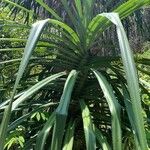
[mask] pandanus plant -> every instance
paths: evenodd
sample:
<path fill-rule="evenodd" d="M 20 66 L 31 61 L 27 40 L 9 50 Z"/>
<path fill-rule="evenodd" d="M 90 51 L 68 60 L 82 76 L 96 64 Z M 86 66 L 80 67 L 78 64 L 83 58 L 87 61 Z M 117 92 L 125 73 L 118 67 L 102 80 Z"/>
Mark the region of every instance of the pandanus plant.
<path fill-rule="evenodd" d="M 31 127 L 31 131 L 34 130 L 30 137 L 25 137 L 26 144 L 25 149 L 31 149 L 42 150 L 46 149 L 57 150 L 85 149 L 92 150 L 99 148 L 106 150 L 121 150 L 124 146 L 123 136 L 128 132 L 134 137 L 135 150 L 148 150 L 148 146 L 144 126 L 144 119 L 143 119 L 138 77 L 134 57 L 130 48 L 128 40 L 124 29 L 121 20 L 126 17 L 139 8 L 144 5 L 150 4 L 150 0 L 129 0 L 110 13 L 104 13 L 93 16 L 93 12 L 94 0 L 75 0 L 72 8 L 68 7 L 67 0 L 62 0 L 61 2 L 66 11 L 69 21 L 67 24 L 54 10 L 49 7 L 41 0 L 36 0 L 39 4 L 49 12 L 55 19 L 48 18 L 37 22 L 33 24 L 28 38 L 26 44 L 13 89 L 11 92 L 11 98 L 0 105 L 1 110 L 5 109 L 3 113 L 3 117 L 0 128 L 0 149 L 3 150 L 8 133 L 20 125 L 31 126 L 29 119 L 35 112 L 41 111 L 45 111 L 49 113 L 49 118 L 45 123 L 33 124 L 37 128 Z M 94 50 L 94 46 L 97 40 L 107 28 L 114 24 L 116 29 L 120 52 L 120 54 L 116 56 L 95 55 Z M 43 47 L 47 54 L 41 59 L 34 59 L 34 62 L 30 59 L 34 50 Z M 31 77 L 36 79 L 36 84 L 30 86 L 27 80 Z M 32 68 L 38 65 L 42 65 L 39 72 L 34 74 Z M 149 62 L 149 60 L 138 60 L 141 65 L 145 61 Z M 18 5 L 12 2 L 10 3 L 21 9 L 24 9 Z M 17 117 L 12 116 L 12 114 L 17 114 Z M 28 87 L 27 89 L 23 87 Z M 19 113 L 21 109 L 21 114 Z"/>

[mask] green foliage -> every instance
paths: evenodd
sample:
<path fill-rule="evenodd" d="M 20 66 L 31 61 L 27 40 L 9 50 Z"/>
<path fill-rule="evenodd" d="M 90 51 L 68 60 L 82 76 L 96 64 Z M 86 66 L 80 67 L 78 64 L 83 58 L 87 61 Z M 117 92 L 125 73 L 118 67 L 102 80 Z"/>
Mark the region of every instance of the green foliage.
<path fill-rule="evenodd" d="M 42 119 L 44 121 L 48 120 L 48 116 L 47 115 L 49 114 L 41 112 L 40 112 L 36 112 L 32 114 L 31 119 L 32 119 L 36 118 L 38 122 L 39 121 Z"/>
<path fill-rule="evenodd" d="M 42 150 L 46 149 L 57 150 L 86 149 L 90 150 L 99 149 L 114 150 L 129 149 L 148 150 L 149 128 L 147 123 L 149 119 L 149 85 L 148 81 L 150 60 L 144 56 L 134 56 L 131 51 L 127 37 L 122 24 L 120 20 L 128 16 L 133 12 L 144 5 L 150 4 L 150 0 L 130 0 L 121 5 L 111 13 L 106 13 L 94 15 L 94 1 L 76 0 L 70 8 L 67 0 L 62 0 L 61 4 L 67 16 L 65 19 L 41 0 L 36 0 L 39 4 L 54 17 L 39 21 L 31 25 L 32 21 L 27 24 L 23 25 L 24 18 L 21 19 L 22 23 L 18 23 L 19 17 L 25 13 L 25 17 L 35 15 L 31 11 L 9 0 L 4 0 L 4 7 L 9 11 L 15 10 L 19 13 L 15 21 L 3 20 L 2 27 L 3 31 L 6 35 L 0 38 L 0 42 L 2 42 L 0 52 L 8 57 L 12 51 L 12 56 L 0 62 L 1 78 L 0 83 L 2 99 L 0 105 L 0 149 L 18 148 Z M 98 39 L 113 23 L 116 28 L 120 52 L 119 55 L 106 55 L 102 53 L 97 54 L 94 50 Z M 13 35 L 6 31 L 14 29 Z M 18 130 L 18 126 L 23 126 L 23 131 Z M 141 72 L 138 77 L 137 69 Z M 141 100 L 141 92 L 143 100 Z"/>
<path fill-rule="evenodd" d="M 25 141 L 24 136 L 23 132 L 24 134 L 24 128 L 20 126 L 17 127 L 19 128 L 17 128 L 13 131 L 10 132 L 8 138 L 7 136 L 6 141 L 5 148 L 8 150 L 12 147 L 21 149 L 22 148 L 24 147 L 24 143 Z"/>

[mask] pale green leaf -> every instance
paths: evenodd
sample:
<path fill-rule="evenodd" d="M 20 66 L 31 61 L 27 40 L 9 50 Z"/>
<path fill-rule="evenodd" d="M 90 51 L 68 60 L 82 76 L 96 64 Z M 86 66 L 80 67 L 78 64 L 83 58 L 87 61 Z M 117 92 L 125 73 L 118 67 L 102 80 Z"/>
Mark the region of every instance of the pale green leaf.
<path fill-rule="evenodd" d="M 90 112 L 87 106 L 83 100 L 80 100 L 80 104 L 82 113 L 83 125 L 85 137 L 86 142 L 86 146 L 87 150 L 96 150 L 96 140 L 94 130 L 92 121 L 91 117 Z"/>

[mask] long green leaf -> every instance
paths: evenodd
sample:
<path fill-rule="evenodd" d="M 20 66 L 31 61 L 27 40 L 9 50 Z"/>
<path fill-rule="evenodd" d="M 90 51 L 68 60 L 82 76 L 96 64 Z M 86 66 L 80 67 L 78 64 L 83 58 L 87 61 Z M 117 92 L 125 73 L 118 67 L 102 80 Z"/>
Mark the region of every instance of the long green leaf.
<path fill-rule="evenodd" d="M 148 89 L 150 89 L 150 83 L 145 81 L 146 80 L 140 79 L 139 78 L 139 82 L 143 85 Z"/>
<path fill-rule="evenodd" d="M 0 38 L 0 41 L 5 41 L 18 42 L 26 42 L 28 40 L 26 39 L 14 38 Z"/>
<path fill-rule="evenodd" d="M 64 29 L 66 32 L 67 30 L 67 32 L 71 37 L 69 38 L 72 38 L 74 42 L 74 44 L 78 45 L 77 44 L 79 43 L 79 39 L 75 31 L 70 27 L 66 24 L 60 21 L 53 19 L 49 19 L 49 22 L 55 25 L 57 25 Z"/>
<path fill-rule="evenodd" d="M 25 48 L 3 48 L 5 49 L 0 49 L 0 52 L 9 51 L 21 51 Z"/>
<path fill-rule="evenodd" d="M 120 88 L 119 92 L 121 95 L 121 96 L 124 100 L 125 105 L 127 114 L 128 114 L 128 116 L 132 129 L 131 129 L 133 132 L 134 137 L 135 141 L 135 143 L 137 150 L 140 150 L 139 141 L 138 143 L 139 139 L 138 141 L 137 131 L 135 123 L 133 109 L 132 110 L 132 105 L 128 90 L 126 86 L 126 81 L 123 75 L 120 74 L 120 72 L 118 72 L 118 70 L 114 68 L 110 68 L 117 74 L 117 76 L 120 81 L 121 85 L 121 90 Z"/>
<path fill-rule="evenodd" d="M 28 119 L 28 118 L 32 116 L 32 114 L 34 114 L 36 112 L 48 107 L 56 105 L 58 103 L 49 102 L 51 103 L 45 104 L 43 106 L 43 104 L 37 107 L 36 107 L 30 112 L 22 116 L 10 124 L 8 128 L 8 132 L 15 129 L 17 127 L 24 121 Z"/>
<path fill-rule="evenodd" d="M 6 108 L 6 106 L 10 101 L 12 99 L 9 99 L 5 101 L 0 104 L 0 109 L 3 109 L 5 106 Z M 22 92 L 14 96 L 14 100 L 15 99 L 21 96 L 24 92 Z"/>
<path fill-rule="evenodd" d="M 3 2 L 9 3 L 9 4 L 19 8 L 24 11 L 29 12 L 27 13 L 32 13 L 33 15 L 33 11 L 26 9 L 26 8 L 19 5 L 9 0 L 3 0 Z"/>
<path fill-rule="evenodd" d="M 90 24 L 89 23 L 91 20 L 93 16 L 93 11 L 95 0 L 87 0 L 89 1 L 84 0 L 82 1 L 83 5 L 82 8 L 83 6 L 83 11 L 84 19 L 83 17 L 85 27 L 88 28 L 86 27 Z"/>
<path fill-rule="evenodd" d="M 19 62 L 23 59 L 21 58 L 17 58 L 19 59 L 14 59 L 3 61 L 0 62 L 0 65 L 7 64 L 11 63 L 11 64 L 15 62 Z M 29 59 L 31 60 L 35 60 L 39 58 L 33 58 L 35 57 L 31 58 Z"/>
<path fill-rule="evenodd" d="M 75 17 L 71 11 L 70 6 L 69 8 L 68 1 L 66 0 L 61 0 L 61 2 L 63 5 L 65 9 L 68 14 L 68 16 L 69 16 L 71 21 L 76 28 L 77 26 L 77 21 Z"/>
<path fill-rule="evenodd" d="M 13 101 L 16 91 L 17 88 L 21 78 L 22 78 L 22 76 L 29 61 L 31 54 L 34 49 L 39 38 L 43 30 L 43 29 L 48 21 L 49 20 L 42 20 L 44 21 L 40 21 L 34 24 L 33 25 L 27 42 L 24 52 L 23 56 L 19 69 L 15 83 L 11 98 L 10 102 L 7 108 L 5 109 L 3 117 L 0 128 L 0 150 L 3 150 L 4 148 L 4 144 L 6 136 L 7 130 L 8 125 L 11 113 L 12 105 Z"/>
<path fill-rule="evenodd" d="M 66 11 L 67 12 L 70 19 L 76 30 L 76 31 L 78 34 L 80 41 L 79 43 L 82 44 L 80 46 L 82 45 L 82 49 L 81 46 L 80 49 L 82 52 L 83 54 L 84 52 L 83 46 L 84 48 L 86 43 L 85 37 L 85 33 L 86 31 L 84 26 L 82 22 L 83 19 L 79 17 L 78 13 L 77 15 L 73 15 L 73 14 L 68 4 L 67 0 L 61 0 L 62 3 Z"/>
<path fill-rule="evenodd" d="M 134 115 L 131 102 L 130 99 L 130 97 L 125 85 L 122 83 L 121 82 L 124 97 L 124 101 L 126 108 L 127 113 L 130 121 L 130 123 L 132 127 L 134 137 L 137 150 L 139 149 L 140 150 L 139 141 L 138 143 L 139 140 L 138 139 L 137 128 L 136 127 Z"/>
<path fill-rule="evenodd" d="M 137 72 L 135 65 L 134 58 L 131 50 L 129 44 L 127 37 L 122 24 L 117 13 L 103 13 L 105 14 L 101 14 L 101 15 L 106 17 L 107 18 L 116 25 L 118 38 L 119 42 L 120 49 L 121 51 L 121 55 L 125 72 L 129 90 L 130 95 L 132 104 L 132 107 L 134 115 L 136 127 L 137 129 L 138 137 L 141 149 L 143 150 L 147 150 L 148 149 L 146 137 L 144 127 L 144 122 L 143 117 L 141 111 L 142 113 L 141 98 L 140 100 L 139 86 Z"/>
<path fill-rule="evenodd" d="M 83 124 L 85 137 L 86 141 L 86 146 L 87 150 L 96 150 L 96 140 L 94 130 L 92 121 L 91 117 L 90 112 L 87 106 L 83 100 L 80 100 L 80 105 L 82 113 Z"/>
<path fill-rule="evenodd" d="M 142 67 L 137 67 L 138 70 L 143 73 L 150 76 L 150 71 L 148 71 L 144 69 L 140 68 Z"/>
<path fill-rule="evenodd" d="M 52 142 L 51 146 L 51 150 L 60 150 L 61 148 L 62 141 L 65 127 L 67 115 L 68 114 L 68 110 L 71 97 L 71 92 L 72 94 L 73 89 L 77 76 L 77 71 L 73 70 L 72 70 L 69 75 L 64 86 L 63 94 L 62 95 L 60 101 L 60 103 L 57 109 L 56 110 L 56 120 L 54 128 Z"/>
<path fill-rule="evenodd" d="M 148 0 L 130 0 L 126 2 L 120 6 L 116 9 L 113 11 L 120 14 L 119 15 L 121 19 L 127 17 L 125 16 L 129 16 L 129 14 L 130 14 L 144 5 L 149 5 L 150 3 L 150 1 Z"/>
<path fill-rule="evenodd" d="M 96 127 L 95 128 L 95 134 L 98 141 L 101 145 L 103 149 L 104 150 L 111 150 L 110 146 L 107 141 L 106 137 L 104 137 L 100 130 Z"/>
<path fill-rule="evenodd" d="M 80 18 L 82 19 L 83 17 L 82 5 L 81 0 L 75 0 L 75 5 Z"/>
<path fill-rule="evenodd" d="M 64 142 L 64 144 L 62 145 L 64 145 L 62 150 L 72 150 L 73 146 L 74 138 L 75 124 L 75 122 L 70 121 L 69 125 L 68 123 L 68 128 L 67 128 L 65 137 Z"/>
<path fill-rule="evenodd" d="M 43 2 L 43 0 L 36 0 L 36 2 L 37 2 L 51 14 L 57 19 L 57 20 L 62 21 L 62 18 L 58 16 L 58 14 L 56 12 Z"/>
<path fill-rule="evenodd" d="M 112 118 L 112 132 L 113 146 L 113 150 L 121 150 L 122 146 L 121 140 L 122 142 L 121 135 L 121 129 L 120 112 L 120 106 L 115 96 L 112 88 L 104 76 L 99 72 L 93 69 L 92 69 L 99 83 L 101 88 L 108 103 Z"/>
<path fill-rule="evenodd" d="M 47 137 L 49 134 L 50 129 L 51 129 L 54 124 L 55 120 L 56 117 L 55 112 L 53 112 L 46 123 L 45 124 L 43 128 L 40 132 L 37 137 L 35 149 L 38 150 L 44 150 L 44 146 L 46 142 Z"/>
<path fill-rule="evenodd" d="M 85 33 L 86 31 L 84 26 L 81 20 L 81 19 L 84 20 L 77 15 L 79 14 L 75 15 L 73 14 L 68 4 L 68 1 L 66 0 L 61 0 L 62 3 L 66 11 L 67 12 L 70 19 L 75 28 L 77 33 L 78 33 L 80 40 L 80 44 L 83 44 L 81 45 L 84 46 L 85 44 Z M 81 49 L 82 53 L 83 52 L 83 46 L 82 48 Z"/>
<path fill-rule="evenodd" d="M 13 111 L 16 107 L 17 109 L 17 106 L 28 98 L 33 94 L 38 91 L 38 90 L 46 85 L 52 81 L 66 74 L 65 72 L 60 72 L 60 73 L 52 75 L 51 76 L 44 79 L 39 82 L 30 88 L 26 91 L 25 91 L 23 95 L 22 95 L 17 99 L 13 102 L 12 109 Z"/>
<path fill-rule="evenodd" d="M 104 31 L 110 26 L 112 25 L 110 21 L 109 21 L 105 18 L 99 15 L 97 15 L 97 16 L 93 18 L 91 22 L 90 22 L 87 30 L 88 34 L 87 43 L 89 47 L 90 47 L 93 42 L 98 36 L 100 34 Z M 126 2 L 120 6 L 116 9 L 113 11 L 118 13 L 121 19 L 125 18 L 126 17 L 132 13 L 136 10 L 143 6 L 143 5 L 150 4 L 150 1 L 148 0 L 130 0 Z"/>

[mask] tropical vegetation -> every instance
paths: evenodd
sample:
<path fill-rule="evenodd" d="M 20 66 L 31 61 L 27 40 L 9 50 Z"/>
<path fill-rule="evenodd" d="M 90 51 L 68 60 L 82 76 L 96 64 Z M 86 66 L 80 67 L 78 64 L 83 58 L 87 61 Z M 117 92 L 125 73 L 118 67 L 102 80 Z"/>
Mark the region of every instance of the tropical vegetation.
<path fill-rule="evenodd" d="M 4 0 L 1 2 L 0 27 L 0 93 L 1 97 L 0 104 L 0 150 L 9 149 L 20 149 L 27 150 L 31 149 L 40 150 L 85 150 L 95 150 L 93 149 L 114 150 L 148 150 L 150 146 L 150 110 L 150 98 L 149 67 L 150 61 L 149 46 L 148 41 L 144 49 L 149 49 L 143 54 L 134 54 L 130 46 L 127 34 L 122 20 L 134 13 L 141 8 L 147 8 L 150 4 L 150 0 L 130 0 L 122 2 L 118 0 L 118 4 L 114 4 L 114 8 L 108 9 L 109 4 L 104 10 L 108 10 L 111 12 L 97 13 L 100 6 L 96 0 L 76 0 L 72 1 L 68 0 L 54 1 L 47 3 L 41 0 L 28 1 Z M 107 40 L 107 35 L 112 33 L 114 34 L 115 46 Z M 103 7 L 107 1 L 103 1 Z M 106 43 L 103 43 L 104 36 Z"/>

